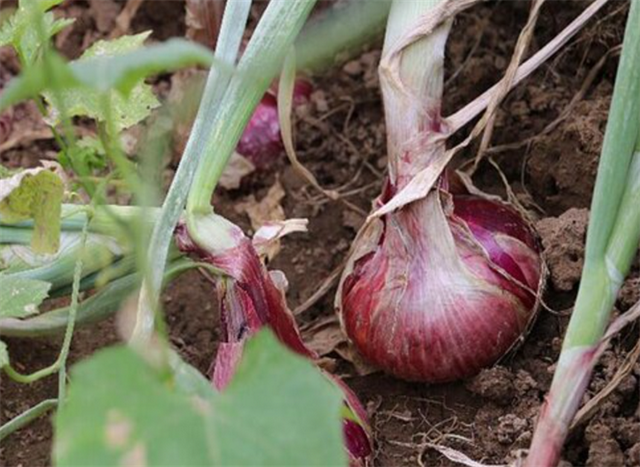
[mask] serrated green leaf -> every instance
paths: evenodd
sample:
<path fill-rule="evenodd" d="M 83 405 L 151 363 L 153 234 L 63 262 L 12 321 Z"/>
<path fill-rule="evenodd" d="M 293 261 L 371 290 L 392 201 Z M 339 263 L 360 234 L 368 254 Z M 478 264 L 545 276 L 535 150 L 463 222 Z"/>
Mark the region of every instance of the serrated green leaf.
<path fill-rule="evenodd" d="M 0 368 L 2 368 L 10 363 L 10 360 L 6 344 L 2 341 L 0 339 Z"/>
<path fill-rule="evenodd" d="M 65 151 L 61 151 L 58 155 L 58 159 L 61 165 L 67 169 L 72 169 L 78 175 L 82 177 L 91 175 L 93 171 L 103 169 L 107 167 L 106 152 L 100 140 L 94 137 L 89 136 L 85 136 L 78 140 L 76 144 L 67 148 Z"/>
<path fill-rule="evenodd" d="M 0 273 L 0 318 L 22 318 L 33 314 L 38 311 L 38 307 L 47 296 L 51 285 L 47 282 L 37 280 L 7 276 Z"/>
<path fill-rule="evenodd" d="M 44 168 L 36 168 L 23 170 L 8 177 L 0 179 L 0 213 L 5 223 L 14 223 L 29 219 L 34 219 L 34 229 L 31 246 L 36 253 L 54 253 L 58 250 L 60 238 L 60 217 L 64 186 L 61 179 L 51 171 Z"/>
<path fill-rule="evenodd" d="M 43 40 L 47 41 L 63 29 L 74 22 L 74 19 L 55 19 L 54 15 L 46 11 L 62 2 L 58 0 L 42 1 L 20 0 L 18 8 L 10 18 L 3 22 L 0 28 L 0 46 L 11 45 L 15 48 L 24 65 L 30 65 L 34 63 L 42 44 Z M 39 15 L 41 19 L 43 37 L 41 37 L 35 25 Z"/>
<path fill-rule="evenodd" d="M 74 369 L 67 402 L 55 417 L 54 463 L 59 466 L 176 465 L 206 465 L 210 466 L 247 465 L 317 465 L 346 466 L 340 418 L 341 395 L 311 363 L 285 349 L 269 331 L 262 331 L 249 342 L 233 382 L 224 393 L 218 394 L 206 386 L 195 392 L 183 392 L 182 386 L 163 378 L 127 347 L 108 349 L 81 363 Z"/>
<path fill-rule="evenodd" d="M 110 117 L 117 132 L 134 125 L 148 116 L 153 108 L 159 106 L 159 102 L 154 95 L 150 86 L 143 82 L 144 77 L 136 79 L 132 85 L 131 92 L 127 96 L 111 91 L 110 87 L 101 90 L 109 93 L 109 99 L 111 107 L 111 113 Z M 60 107 L 57 103 L 56 98 L 64 104 L 64 110 L 67 117 L 84 116 L 103 122 L 107 121 L 109 117 L 105 108 L 102 93 L 90 88 L 78 88 L 74 89 L 63 90 L 54 96 L 51 92 L 43 93 L 46 99 L 52 108 L 51 116 L 56 123 L 60 112 Z M 91 62 L 95 64 L 106 57 L 113 57 L 129 53 L 142 47 L 145 39 L 150 35 L 150 31 L 135 35 L 125 36 L 109 41 L 102 40 L 97 42 L 83 53 L 79 61 Z M 94 87 L 100 82 L 99 81 L 92 83 Z"/>

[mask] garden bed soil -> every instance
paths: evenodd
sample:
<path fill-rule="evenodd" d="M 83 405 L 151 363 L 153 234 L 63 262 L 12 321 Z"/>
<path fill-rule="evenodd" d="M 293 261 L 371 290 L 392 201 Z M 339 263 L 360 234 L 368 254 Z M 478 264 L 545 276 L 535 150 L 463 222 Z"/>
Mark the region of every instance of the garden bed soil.
<path fill-rule="evenodd" d="M 431 467 L 456 465 L 426 443 L 452 447 L 475 460 L 489 464 L 507 463 L 529 446 L 538 409 L 548 389 L 578 285 L 583 256 L 588 210 L 618 59 L 612 52 L 583 98 L 563 121 L 547 132 L 542 131 L 562 113 L 599 59 L 621 43 L 626 4 L 613 1 L 561 52 L 510 94 L 499 112 L 492 142 L 494 146 L 523 142 L 521 146 L 492 153 L 520 202 L 535 216 L 551 274 L 544 307 L 525 342 L 496 366 L 465 382 L 438 385 L 408 383 L 374 372 L 357 359 L 337 330 L 333 307 L 334 286 L 320 301 L 298 316 L 306 338 L 325 354 L 324 365 L 345 378 L 367 406 L 375 434 L 374 466 L 426 465 Z M 313 78 L 315 90 L 308 105 L 297 111 L 297 145 L 299 157 L 325 187 L 347 186 L 350 201 L 366 212 L 380 190 L 385 166 L 385 132 L 376 72 L 380 45 L 375 45 L 363 55 L 324 76 Z M 248 214 L 237 207 L 261 199 L 276 182 L 283 186 L 285 194 L 282 204 L 287 217 L 307 217 L 310 233 L 290 235 L 270 267 L 284 271 L 290 283 L 288 296 L 293 309 L 309 297 L 342 261 L 364 216 L 341 203 L 326 201 L 300 179 L 283 159 L 269 172 L 247 176 L 238 190 L 217 192 L 213 200 L 218 211 L 251 232 Z M 454 27 L 447 54 L 446 115 L 477 95 L 505 71 L 518 33 L 529 13 L 526 1 L 481 4 L 459 16 Z M 573 431 L 563 452 L 564 466 L 616 467 L 640 465 L 639 381 L 640 365 L 636 362 L 634 369 L 586 422 Z M 206 373 L 209 368 L 218 342 L 217 309 L 212 286 L 196 272 L 187 273 L 169 286 L 163 296 L 172 342 L 185 359 Z M 44 417 L 6 439 L 0 449 L 0 464 L 10 466 L 49 466 L 52 434 L 49 417 Z M 79 20 L 61 46 L 67 55 L 76 57 L 83 46 L 107 34 L 115 14 L 95 11 L 110 2 L 72 2 L 64 8 Z M 182 1 L 168 2 L 145 2 L 132 23 L 131 32 L 153 28 L 155 40 L 184 34 Z M 27 386 L 2 378 L 0 417 L 6 421 L 40 401 L 56 395 L 57 379 L 53 376 Z M 17 369 L 28 372 L 49 365 L 55 358 L 61 341 L 53 339 L 6 339 Z M 638 339 L 638 328 L 626 330 L 615 339 L 596 367 L 585 401 L 605 387 Z M 587 3 L 553 1 L 544 6 L 531 48 L 534 52 L 564 27 Z M 114 318 L 75 333 L 70 357 L 73 363 L 101 348 L 119 341 Z M 2 164 L 31 166 L 54 149 L 49 141 L 22 144 L 0 156 Z M 491 165 L 483 162 L 474 180 L 481 189 L 505 195 L 500 176 Z M 617 303 L 617 313 L 627 310 L 640 296 L 637 260 Z M 171 81 L 168 76 L 157 81 L 157 89 L 167 94 Z M 475 154 L 473 147 L 456 160 L 457 164 Z M 169 180 L 175 168 L 175 158 L 166 171 Z"/>

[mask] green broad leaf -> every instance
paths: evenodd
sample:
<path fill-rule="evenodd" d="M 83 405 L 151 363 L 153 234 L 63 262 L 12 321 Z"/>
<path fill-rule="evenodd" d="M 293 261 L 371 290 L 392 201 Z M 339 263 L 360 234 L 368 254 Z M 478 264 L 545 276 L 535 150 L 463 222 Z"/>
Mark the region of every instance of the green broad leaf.
<path fill-rule="evenodd" d="M 25 66 L 33 65 L 43 44 L 63 29 L 73 23 L 74 19 L 55 19 L 53 13 L 46 11 L 63 2 L 60 0 L 43 1 L 39 0 L 20 0 L 18 8 L 12 16 L 3 22 L 0 28 L 0 46 L 9 45 L 14 47 Z M 42 31 L 38 32 L 37 21 L 41 20 Z"/>
<path fill-rule="evenodd" d="M 58 413 L 55 420 L 54 464 L 58 466 L 102 466 L 141 465 L 162 466 L 182 465 L 203 466 L 209 464 L 204 412 L 208 413 L 207 402 L 178 393 L 170 382 L 164 379 L 128 347 L 114 347 L 101 351 L 76 367 L 69 388 L 68 401 Z"/>
<path fill-rule="evenodd" d="M 95 137 L 85 136 L 77 141 L 75 145 L 68 147 L 65 151 L 61 151 L 58 155 L 58 159 L 61 165 L 66 169 L 72 169 L 78 176 L 89 176 L 96 170 L 107 168 L 107 161 L 106 152 L 101 141 Z"/>
<path fill-rule="evenodd" d="M 263 331 L 249 341 L 233 383 L 221 395 L 200 382 L 182 383 L 158 373 L 129 348 L 117 347 L 102 351 L 74 368 L 67 401 L 55 418 L 54 464 L 58 466 L 181 465 L 233 466 L 305 465 L 347 466 L 343 448 L 340 415 L 342 400 L 339 390 L 329 383 L 311 363 L 285 349 L 269 331 Z M 193 370 L 186 372 L 183 366 L 180 378 L 193 379 Z"/>
<path fill-rule="evenodd" d="M 38 307 L 48 295 L 51 284 L 43 281 L 24 278 L 13 277 L 0 274 L 0 318 L 22 318 L 37 313 Z"/>
<path fill-rule="evenodd" d="M 211 430 L 210 444 L 214 446 L 214 464 L 225 466 L 280 466 L 284 465 L 293 466 L 321 465 L 326 466 L 346 466 L 347 462 L 343 444 L 340 414 L 343 403 L 343 397 L 338 388 L 329 382 L 311 362 L 285 349 L 269 330 L 263 330 L 247 342 L 242 360 L 231 383 L 214 405 L 213 422 L 209 426 Z"/>
<path fill-rule="evenodd" d="M 111 119 L 117 132 L 134 125 L 148 116 L 153 108 L 158 107 L 159 103 L 152 91 L 151 87 L 143 82 L 144 76 L 132 82 L 130 92 L 127 96 L 100 85 L 99 72 L 105 70 L 104 64 L 94 77 L 99 79 L 91 83 L 91 87 L 82 87 L 71 89 L 63 89 L 59 93 L 45 92 L 44 96 L 51 106 L 50 119 L 57 124 L 62 111 L 67 117 L 84 116 L 103 122 Z M 104 57 L 112 57 L 128 53 L 140 48 L 150 33 L 150 31 L 136 35 L 126 36 L 110 41 L 99 41 L 84 52 L 78 61 L 90 65 L 98 66 L 104 62 Z M 108 92 L 108 102 L 111 107 L 110 112 L 105 107 L 103 95 Z M 86 84 L 89 79 L 78 79 Z"/>
<path fill-rule="evenodd" d="M 10 360 L 7 347 L 5 343 L 4 342 L 0 340 L 0 368 L 2 368 L 10 363 Z"/>
<path fill-rule="evenodd" d="M 45 168 L 35 168 L 23 170 L 8 177 L 0 179 L 0 213 L 5 223 L 14 223 L 30 219 L 34 219 L 34 229 L 31 246 L 35 253 L 51 254 L 56 252 L 59 247 L 61 225 L 60 221 L 61 205 L 64 192 L 64 185 L 59 176 Z"/>

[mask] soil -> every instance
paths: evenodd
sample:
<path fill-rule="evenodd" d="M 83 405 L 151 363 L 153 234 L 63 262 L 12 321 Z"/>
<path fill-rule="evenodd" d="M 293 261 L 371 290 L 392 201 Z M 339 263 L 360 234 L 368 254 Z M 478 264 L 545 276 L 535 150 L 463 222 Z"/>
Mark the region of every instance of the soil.
<path fill-rule="evenodd" d="M 306 336 L 325 352 L 325 364 L 344 377 L 367 406 L 375 434 L 374 466 L 427 465 L 431 467 L 457 465 L 426 444 L 434 443 L 455 449 L 480 462 L 496 465 L 514 460 L 529 444 L 538 410 L 549 385 L 576 293 L 583 260 L 588 210 L 618 58 L 612 53 L 583 97 L 564 120 L 547 132 L 542 131 L 559 116 L 582 85 L 589 71 L 603 55 L 621 43 L 626 3 L 612 2 L 557 56 L 511 93 L 499 112 L 492 141 L 494 147 L 511 145 L 492 154 L 519 200 L 536 219 L 550 273 L 550 281 L 538 319 L 524 344 L 497 364 L 468 381 L 439 385 L 412 384 L 375 372 L 358 360 L 335 329 L 333 302 L 334 289 L 298 317 Z M 315 90 L 308 105 L 297 111 L 297 147 L 299 157 L 323 186 L 350 191 L 349 200 L 365 212 L 381 189 L 385 163 L 385 131 L 376 72 L 380 44 L 375 44 L 366 53 L 324 76 L 312 78 Z M 304 302 L 343 260 L 364 216 L 341 203 L 329 202 L 302 181 L 282 159 L 267 171 L 246 176 L 239 189 L 217 192 L 213 201 L 218 211 L 251 233 L 249 218 L 236 207 L 251 196 L 260 200 L 278 179 L 287 193 L 282 203 L 286 217 L 308 217 L 309 233 L 289 236 L 270 267 L 284 271 L 289 281 L 288 297 L 292 308 Z M 450 113 L 494 83 L 507 67 L 517 35 L 528 15 L 528 2 L 479 4 L 456 19 L 448 49 L 447 78 L 444 114 Z M 563 466 L 640 466 L 640 422 L 639 391 L 640 365 L 637 361 L 632 371 L 591 417 L 573 431 L 563 452 Z M 217 346 L 217 309 L 211 285 L 197 273 L 187 273 L 168 286 L 163 298 L 172 342 L 186 360 L 206 373 Z M 86 44 L 108 35 L 121 4 L 103 0 L 86 3 L 78 0 L 65 4 L 64 9 L 79 20 L 73 30 L 58 44 L 67 55 L 75 58 Z M 14 467 L 50 465 L 51 429 L 49 417 L 44 417 L 7 438 L 0 449 L 0 464 Z M 145 2 L 131 24 L 131 33 L 153 28 L 155 40 L 184 35 L 184 3 L 178 2 Z M 56 396 L 57 380 L 54 376 L 25 387 L 2 378 L 0 417 L 6 421 L 43 399 Z M 596 367 L 585 401 L 590 399 L 609 382 L 639 336 L 636 327 L 617 336 Z M 13 362 L 24 372 L 45 366 L 54 359 L 61 341 L 52 339 L 7 339 Z M 586 6 L 581 2 L 550 2 L 544 6 L 530 53 L 539 49 Z M 118 340 L 114 318 L 75 333 L 70 359 L 77 361 Z M 49 140 L 23 143 L 0 155 L 2 164 L 29 166 L 55 148 Z M 484 191 L 507 194 L 495 168 L 484 161 L 473 179 Z M 623 312 L 640 298 L 638 260 L 617 301 L 617 312 Z M 457 157 L 456 165 L 475 155 L 475 146 Z M 171 81 L 163 77 L 155 83 L 164 94 Z M 167 170 L 169 180 L 175 168 L 175 155 Z"/>

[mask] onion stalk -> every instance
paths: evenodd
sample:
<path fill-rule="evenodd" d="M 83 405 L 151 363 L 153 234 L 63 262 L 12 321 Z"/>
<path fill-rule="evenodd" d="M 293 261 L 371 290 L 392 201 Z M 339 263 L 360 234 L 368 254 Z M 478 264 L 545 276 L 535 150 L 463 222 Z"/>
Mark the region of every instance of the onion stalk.
<path fill-rule="evenodd" d="M 246 340 L 264 327 L 272 329 L 280 341 L 293 351 L 307 358 L 316 359 L 317 355 L 304 344 L 293 315 L 287 305 L 285 296 L 286 280 L 279 271 L 269 272 L 263 264 L 253 244 L 244 234 L 241 229 L 220 216 L 213 214 L 197 226 L 200 231 L 207 231 L 210 238 L 215 239 L 204 248 L 194 242 L 186 224 L 179 225 L 176 231 L 176 242 L 181 251 L 187 253 L 208 264 L 216 271 L 217 294 L 220 305 L 221 339 L 213 367 L 212 384 L 222 392 L 231 381 L 241 358 Z M 342 381 L 328 373 L 323 373 L 344 392 L 344 406 L 342 415 L 345 446 L 352 466 L 367 465 L 368 458 L 372 451 L 370 438 L 371 432 L 367 419 L 366 412 L 355 395 Z"/>
<path fill-rule="evenodd" d="M 357 236 L 336 297 L 336 304 L 343 328 L 363 356 L 381 369 L 404 379 L 431 382 L 449 381 L 470 376 L 496 361 L 520 341 L 535 317 L 544 276 L 544 269 L 535 233 L 525 218 L 508 204 L 480 192 L 455 173 L 439 174 L 439 180 L 427 196 L 378 218 L 371 217 Z M 407 2 L 398 0 L 392 4 L 379 71 L 387 125 L 388 179 L 375 207 L 388 203 L 419 174 L 444 158 L 448 123 L 441 115 L 445 45 L 453 19 L 441 23 L 429 36 L 420 39 L 415 30 L 420 19 L 440 6 L 438 1 Z"/>
<path fill-rule="evenodd" d="M 584 267 L 574 310 L 564 339 L 563 346 L 549 393 L 542 408 L 526 463 L 527 467 L 552 467 L 558 464 L 568 429 L 588 385 L 592 370 L 607 341 L 602 340 L 619 290 L 635 256 L 640 238 L 640 135 L 640 2 L 632 0 L 630 9 L 616 81 L 600 159 L 588 227 Z"/>

